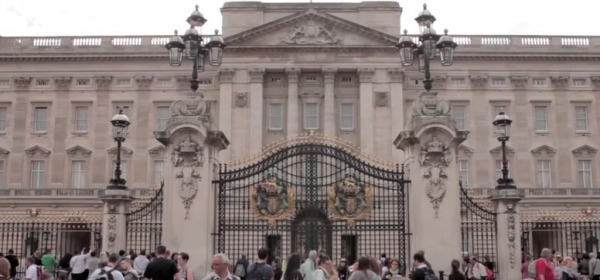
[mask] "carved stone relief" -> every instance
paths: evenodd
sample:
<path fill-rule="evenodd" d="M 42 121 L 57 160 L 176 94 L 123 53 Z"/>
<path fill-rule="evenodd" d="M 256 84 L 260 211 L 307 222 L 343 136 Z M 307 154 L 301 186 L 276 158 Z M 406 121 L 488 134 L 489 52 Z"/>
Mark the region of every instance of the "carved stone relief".
<path fill-rule="evenodd" d="M 446 76 L 437 76 L 433 77 L 433 84 L 434 88 L 443 88 L 446 86 L 447 78 Z"/>
<path fill-rule="evenodd" d="M 351 227 L 355 226 L 357 220 L 362 220 L 367 219 L 370 217 L 373 200 L 373 192 L 372 187 L 360 182 L 353 176 L 349 175 L 341 182 L 331 187 L 328 192 L 328 207 L 330 214 L 331 220 L 344 220 Z"/>
<path fill-rule="evenodd" d="M 593 86 L 596 88 L 600 88 L 600 76 L 591 76 L 590 78 Z"/>
<path fill-rule="evenodd" d="M 302 23 L 297 23 L 294 28 L 291 29 L 288 35 L 284 38 L 280 39 L 282 43 L 289 45 L 335 45 L 340 44 L 342 40 L 334 29 L 332 25 L 328 24 L 324 25 L 317 24 L 314 20 L 310 20 Z"/>
<path fill-rule="evenodd" d="M 550 77 L 553 85 L 554 85 L 555 88 L 560 89 L 564 89 L 568 87 L 569 83 L 569 77 L 565 76 L 553 76 L 555 77 Z"/>
<path fill-rule="evenodd" d="M 236 93 L 235 94 L 235 98 L 234 103 L 235 107 L 241 107 L 239 108 L 246 107 L 248 103 L 248 92 L 238 92 Z"/>
<path fill-rule="evenodd" d="M 70 77 L 55 77 L 54 80 L 54 84 L 57 89 L 61 89 L 64 90 L 69 89 L 72 83 L 72 78 Z"/>
<path fill-rule="evenodd" d="M 359 78 L 361 83 L 369 83 L 373 82 L 373 78 L 375 73 L 375 69 L 371 68 L 359 68 L 358 70 Z"/>
<path fill-rule="evenodd" d="M 511 266 L 511 269 L 515 269 L 516 263 L 517 262 L 516 251 L 517 250 L 515 242 L 516 238 L 516 215 L 515 211 L 511 211 L 507 216 L 507 224 L 508 236 L 509 258 L 509 262 Z"/>
<path fill-rule="evenodd" d="M 286 68 L 287 79 L 288 83 L 298 83 L 298 79 L 301 71 L 300 70 L 299 68 L 288 68 L 287 70 Z"/>
<path fill-rule="evenodd" d="M 525 76 L 511 76 L 510 78 L 512 83 L 515 88 L 519 89 L 523 89 L 527 87 L 529 81 L 529 77 Z"/>
<path fill-rule="evenodd" d="M 483 88 L 487 86 L 487 84 L 488 78 L 484 76 L 472 76 L 468 78 L 470 78 L 470 82 L 473 87 L 479 88 Z"/>
<path fill-rule="evenodd" d="M 400 68 L 391 68 L 387 70 L 390 78 L 390 82 L 395 83 L 402 83 L 404 80 L 404 70 Z"/>
<path fill-rule="evenodd" d="M 14 78 L 13 82 L 16 88 L 19 89 L 28 89 L 31 84 L 32 78 L 30 77 L 20 77 L 18 78 Z"/>
<path fill-rule="evenodd" d="M 222 67 L 219 71 L 219 78 L 221 83 L 231 83 L 233 82 L 233 78 L 235 74 L 235 69 L 223 68 Z"/>
<path fill-rule="evenodd" d="M 197 194 L 201 177 L 198 168 L 204 165 L 204 148 L 189 136 L 174 146 L 171 156 L 171 160 L 175 168 L 174 173 L 175 174 L 177 190 L 178 194 L 182 200 L 186 212 L 185 219 L 189 219 L 189 212 L 191 205 Z"/>
<path fill-rule="evenodd" d="M 327 83 L 334 83 L 337 70 L 338 69 L 330 68 L 325 68 L 327 69 L 323 69 L 323 74 L 324 82 Z"/>
<path fill-rule="evenodd" d="M 151 76 L 137 76 L 139 77 L 135 77 L 136 85 L 137 83 L 138 88 L 143 89 L 148 89 L 151 85 L 153 81 L 153 77 Z"/>
<path fill-rule="evenodd" d="M 278 178 L 276 174 L 268 174 L 263 182 L 251 188 L 250 193 L 250 205 L 254 212 L 257 219 L 268 221 L 270 227 L 276 227 L 277 221 L 284 220 L 288 220 L 294 217 L 296 207 L 295 206 L 296 197 L 294 188 L 291 186 L 285 186 L 282 181 Z"/>
<path fill-rule="evenodd" d="M 386 92 L 376 92 L 375 95 L 375 105 L 378 107 L 384 107 L 388 106 L 388 100 L 389 102 L 388 93 Z"/>
<path fill-rule="evenodd" d="M 112 82 L 113 77 L 109 76 L 98 76 L 100 77 L 95 77 L 95 84 L 98 89 L 108 89 L 110 86 Z"/>
<path fill-rule="evenodd" d="M 107 221 L 108 233 L 108 246 L 109 250 L 111 249 L 115 250 L 115 243 L 117 235 L 116 231 L 117 227 L 117 215 L 115 214 L 110 214 Z"/>
<path fill-rule="evenodd" d="M 423 176 L 426 180 L 425 190 L 427 195 L 432 203 L 436 218 L 438 217 L 439 204 L 440 206 L 446 193 L 448 175 L 445 170 L 450 164 L 452 160 L 452 154 L 447 144 L 446 144 L 439 140 L 435 134 L 434 134 L 429 142 L 422 146 L 419 156 L 419 163 L 425 170 Z"/>
<path fill-rule="evenodd" d="M 264 73 L 265 75 L 265 71 L 264 69 L 260 69 L 256 68 L 258 69 L 249 69 L 248 72 L 250 78 L 250 82 L 253 83 L 263 83 Z"/>
<path fill-rule="evenodd" d="M 210 120 L 210 108 L 209 104 L 205 101 L 201 99 L 196 98 L 194 99 L 179 100 L 172 103 L 170 109 L 173 117 L 199 117 L 200 121 L 206 122 Z"/>
<path fill-rule="evenodd" d="M 437 92 L 426 92 L 421 95 L 419 99 L 413 101 L 411 105 L 413 117 L 424 116 L 449 116 L 451 108 L 449 102 L 445 100 L 441 100 L 437 99 Z"/>

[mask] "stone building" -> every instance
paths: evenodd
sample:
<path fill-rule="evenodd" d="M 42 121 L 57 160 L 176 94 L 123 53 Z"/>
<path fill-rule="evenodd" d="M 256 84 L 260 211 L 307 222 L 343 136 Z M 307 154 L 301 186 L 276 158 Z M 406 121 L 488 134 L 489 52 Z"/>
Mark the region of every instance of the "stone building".
<path fill-rule="evenodd" d="M 176 70 L 169 66 L 164 46 L 171 36 L 132 36 L 106 37 L 0 37 L 0 208 L 5 213 L 0 220 L 0 251 L 21 244 L 22 239 L 44 242 L 42 237 L 7 237 L 15 223 L 42 221 L 76 227 L 61 238 L 69 241 L 74 234 L 89 237 L 70 245 L 69 250 L 99 241 L 97 224 L 102 222 L 102 203 L 99 199 L 114 169 L 116 145 L 110 135 L 110 118 L 121 108 L 131 120 L 130 134 L 123 147 L 123 174 L 140 206 L 151 199 L 163 178 L 165 167 L 169 162 L 164 146 L 155 139 L 153 132 L 164 130 L 170 117 L 170 103 L 189 96 L 189 62 Z M 227 2 L 223 8 L 223 34 L 228 45 L 220 69 L 209 67 L 199 75 L 200 91 L 211 106 L 211 127 L 224 133 L 231 144 L 217 156 L 220 162 L 240 165 L 260 155 L 264 147 L 303 134 L 320 134 L 356 145 L 371 159 L 385 164 L 406 163 L 411 166 L 410 156 L 395 148 L 393 142 L 411 115 L 410 106 L 423 89 L 423 74 L 414 67 L 401 68 L 396 47 L 401 28 L 398 22 L 403 10 L 396 1 L 351 3 L 293 3 Z M 470 131 L 470 137 L 459 146 L 455 161 L 462 184 L 471 198 L 483 208 L 490 206 L 487 196 L 493 193 L 501 158 L 500 145 L 493 135 L 491 122 L 500 111 L 504 111 L 515 120 L 508 151 L 511 174 L 525 197 L 522 202 L 523 239 L 525 250 L 537 252 L 542 246 L 554 247 L 568 254 L 599 249 L 600 213 L 596 202 L 600 195 L 600 163 L 598 158 L 600 117 L 599 105 L 600 73 L 598 68 L 600 36 L 486 36 L 452 35 L 458 44 L 454 66 L 444 68 L 432 62 L 435 91 L 451 103 L 451 112 L 458 128 Z M 463 235 L 463 252 L 475 245 L 467 235 Z"/>

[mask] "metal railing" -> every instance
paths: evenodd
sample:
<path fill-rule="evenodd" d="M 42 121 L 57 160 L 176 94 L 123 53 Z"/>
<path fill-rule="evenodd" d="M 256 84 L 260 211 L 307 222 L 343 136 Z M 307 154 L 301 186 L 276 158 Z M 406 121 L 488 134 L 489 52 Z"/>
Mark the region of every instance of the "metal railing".
<path fill-rule="evenodd" d="M 44 198 L 48 197 L 55 198 L 97 198 L 105 193 L 105 188 L 88 188 L 76 189 L 70 188 L 38 189 L 29 189 L 19 188 L 17 189 L 0 189 L 0 199 L 8 199 L 24 197 L 25 198 Z M 158 189 L 146 188 L 130 188 L 131 194 L 134 197 L 141 197 L 154 196 Z"/>
<path fill-rule="evenodd" d="M 573 196 L 600 196 L 600 188 L 519 188 L 520 194 L 526 197 L 550 197 Z M 497 193 L 497 190 L 494 188 L 468 188 L 466 190 L 469 196 L 474 197 L 485 197 L 493 195 Z"/>

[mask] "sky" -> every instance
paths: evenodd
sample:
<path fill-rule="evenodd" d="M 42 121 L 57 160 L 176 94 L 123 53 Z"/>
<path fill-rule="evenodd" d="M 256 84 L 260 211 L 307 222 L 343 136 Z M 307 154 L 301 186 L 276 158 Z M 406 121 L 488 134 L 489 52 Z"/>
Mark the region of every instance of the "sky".
<path fill-rule="evenodd" d="M 176 28 L 182 33 L 187 27 L 186 20 L 196 4 L 200 5 L 200 10 L 208 20 L 200 33 L 211 35 L 214 29 L 221 29 L 221 19 L 220 8 L 226 0 L 106 0 L 99 1 L 83 0 L 0 0 L 0 36 L 75 36 L 94 35 L 98 36 L 123 35 L 170 35 Z M 600 35 L 600 27 L 597 14 L 600 9 L 600 0 L 468 0 L 427 0 L 428 8 L 437 19 L 434 26 L 439 32 L 448 27 L 450 35 L 585 35 L 591 36 Z M 418 28 L 414 19 L 422 9 L 423 0 L 399 0 L 402 10 L 401 29 L 408 29 L 409 33 L 418 33 Z M 323 2 L 361 2 L 349 0 L 312 0 L 316 3 Z M 266 0 L 262 2 L 307 2 L 311 1 L 286 0 L 270 1 Z"/>

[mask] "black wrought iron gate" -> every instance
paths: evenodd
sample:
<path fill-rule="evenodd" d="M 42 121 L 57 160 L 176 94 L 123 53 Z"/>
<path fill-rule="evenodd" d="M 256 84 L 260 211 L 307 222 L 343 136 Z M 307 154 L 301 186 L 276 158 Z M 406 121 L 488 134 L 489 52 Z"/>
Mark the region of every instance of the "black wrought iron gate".
<path fill-rule="evenodd" d="M 482 261 L 485 256 L 489 257 L 494 261 L 502 261 L 497 259 L 497 246 L 496 242 L 497 224 L 497 216 L 495 212 L 490 209 L 487 209 L 478 204 L 469 197 L 467 192 L 461 185 L 461 221 L 462 249 L 464 256 L 475 256 Z"/>
<path fill-rule="evenodd" d="M 302 141 L 290 142 L 268 151 L 260 161 L 233 169 L 222 166 L 217 180 L 213 182 L 218 192 L 218 224 L 215 243 L 218 252 L 226 253 L 231 258 L 236 259 L 243 255 L 254 256 L 259 248 L 268 247 L 272 257 L 286 258 L 292 253 L 306 254 L 311 250 L 321 251 L 336 260 L 347 257 L 351 262 L 361 255 L 375 256 L 384 253 L 388 256 L 398 258 L 403 264 L 406 260 L 406 231 L 408 203 L 405 190 L 409 182 L 404 179 L 403 174 L 397 167 L 374 163 L 365 159 L 355 150 L 341 144 L 308 138 Z"/>
<path fill-rule="evenodd" d="M 126 249 L 138 252 L 141 250 L 152 251 L 158 246 L 161 245 L 162 235 L 164 186 L 164 182 L 163 182 L 153 198 L 145 205 L 126 214 Z"/>

